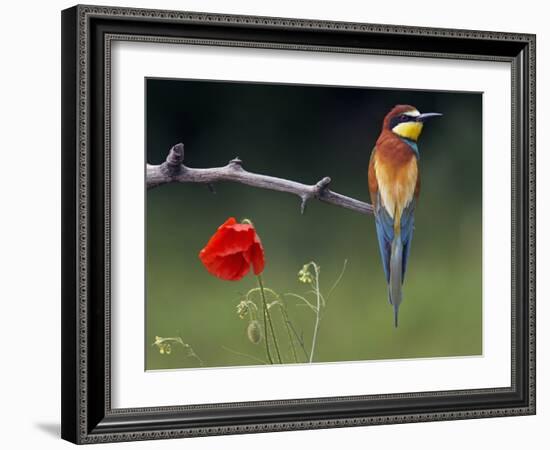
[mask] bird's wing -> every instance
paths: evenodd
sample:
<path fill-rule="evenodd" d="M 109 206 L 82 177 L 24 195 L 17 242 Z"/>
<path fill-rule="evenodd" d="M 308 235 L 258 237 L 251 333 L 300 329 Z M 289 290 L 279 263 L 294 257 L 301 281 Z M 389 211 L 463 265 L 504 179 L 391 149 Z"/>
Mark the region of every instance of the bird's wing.
<path fill-rule="evenodd" d="M 368 186 L 372 203 L 374 208 L 376 208 L 378 192 L 378 184 L 375 171 L 374 164 L 374 156 L 376 152 L 376 147 L 374 147 L 371 153 L 368 170 Z"/>
<path fill-rule="evenodd" d="M 404 246 L 403 251 L 402 278 L 404 281 L 410 249 L 412 239 L 414 230 L 414 211 L 419 199 L 421 186 L 420 175 L 419 173 L 417 176 L 414 194 L 414 198 L 412 200 L 403 211 L 401 218 L 401 230 L 403 245 Z"/>
<path fill-rule="evenodd" d="M 417 204 L 420 195 L 421 187 L 421 180 L 420 173 L 417 174 L 415 189 L 414 192 L 414 197 Z"/>
<path fill-rule="evenodd" d="M 383 205 L 380 197 L 380 193 L 377 191 L 373 200 L 373 204 L 375 209 L 375 222 L 378 241 L 381 258 L 387 282 L 389 283 L 390 277 L 390 260 L 392 243 L 394 235 L 394 223 L 393 219 Z"/>
<path fill-rule="evenodd" d="M 401 217 L 401 237 L 403 245 L 402 268 L 402 281 L 404 281 L 410 249 L 413 235 L 414 227 L 414 212 L 416 204 L 416 198 L 413 198 L 411 201 L 403 211 Z"/>
<path fill-rule="evenodd" d="M 371 200 L 374 210 L 376 229 L 380 253 L 387 282 L 389 282 L 389 266 L 391 250 L 391 243 L 393 239 L 393 221 L 382 204 L 380 193 L 378 187 L 378 182 L 375 169 L 376 149 L 376 145 L 371 152 L 368 171 L 368 184 Z"/>
<path fill-rule="evenodd" d="M 388 283 L 390 279 L 390 262 L 392 243 L 394 236 L 394 221 L 382 204 L 379 193 L 377 193 L 377 198 L 375 204 L 375 220 L 378 242 L 385 275 Z M 402 212 L 401 219 L 401 240 L 403 245 L 402 274 L 402 280 L 404 280 L 414 227 L 414 211 L 416 203 L 414 198 Z"/>

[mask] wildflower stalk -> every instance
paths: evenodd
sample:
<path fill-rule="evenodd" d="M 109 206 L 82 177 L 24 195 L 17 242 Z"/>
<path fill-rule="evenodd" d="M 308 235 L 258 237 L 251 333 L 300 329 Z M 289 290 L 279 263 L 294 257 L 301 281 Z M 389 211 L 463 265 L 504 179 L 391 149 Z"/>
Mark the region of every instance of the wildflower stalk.
<path fill-rule="evenodd" d="M 303 352 L 304 353 L 305 361 L 309 361 L 309 355 L 304 343 L 303 336 L 304 335 L 300 336 L 296 330 L 291 320 L 288 321 L 289 328 L 293 334 L 294 338 L 299 345 Z"/>
<path fill-rule="evenodd" d="M 313 336 L 309 362 L 312 363 L 313 361 L 316 344 L 320 323 L 321 305 L 321 295 L 319 287 L 319 269 L 316 263 L 312 263 L 315 273 L 315 292 L 317 300 L 317 306 L 315 311 L 316 313 L 316 317 Z"/>
<path fill-rule="evenodd" d="M 347 263 L 345 259 L 341 272 L 329 292 L 327 297 L 323 296 L 320 290 L 320 267 L 316 262 L 312 261 L 303 265 L 302 269 L 298 273 L 298 280 L 302 283 L 309 285 L 312 288 L 303 295 L 314 294 L 316 299 L 316 305 L 304 296 L 293 293 L 287 293 L 286 295 L 297 299 L 312 310 L 315 314 L 315 320 L 310 353 L 307 357 L 309 364 L 313 362 L 321 319 L 322 309 L 326 307 L 326 302 L 336 287 L 340 282 L 346 269 Z M 303 350 L 307 354 L 304 347 L 303 342 L 299 340 Z M 313 269 L 313 274 L 310 270 L 311 266 Z"/>
<path fill-rule="evenodd" d="M 196 359 L 200 366 L 204 366 L 204 361 L 198 356 L 190 345 L 184 342 L 183 337 L 178 333 L 178 337 L 165 337 L 155 336 L 155 340 L 152 345 L 157 347 L 161 355 L 170 355 L 172 352 L 172 345 L 177 344 L 181 346 L 186 353 L 184 357 Z"/>
<path fill-rule="evenodd" d="M 268 362 L 254 356 L 246 353 L 240 352 L 231 348 L 225 347 L 227 346 L 222 346 L 223 349 L 236 355 L 245 357 L 257 362 L 259 362 L 263 364 L 268 364 Z"/>
<path fill-rule="evenodd" d="M 259 273 L 257 276 L 258 282 L 260 289 L 264 311 L 264 328 L 266 332 L 265 340 L 266 342 L 266 349 L 269 361 L 273 365 L 273 359 L 270 352 L 268 342 L 267 323 L 270 329 L 278 360 L 279 363 L 282 363 L 282 359 L 280 353 L 279 347 L 273 325 L 270 313 L 268 307 L 264 290 L 264 287 L 261 275 Z"/>
<path fill-rule="evenodd" d="M 292 332 L 290 328 L 290 323 L 291 323 L 286 310 L 286 306 L 284 304 L 280 303 L 280 307 L 283 318 L 283 321 L 285 325 L 285 327 L 287 331 L 289 341 L 290 341 L 294 362 L 298 363 L 298 358 Z"/>

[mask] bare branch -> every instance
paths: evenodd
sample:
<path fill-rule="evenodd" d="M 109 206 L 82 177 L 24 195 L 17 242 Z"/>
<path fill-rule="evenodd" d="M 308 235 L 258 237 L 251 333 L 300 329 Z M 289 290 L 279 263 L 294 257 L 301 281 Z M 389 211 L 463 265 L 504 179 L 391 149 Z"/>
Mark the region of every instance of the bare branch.
<path fill-rule="evenodd" d="M 183 183 L 201 183 L 211 187 L 215 182 L 226 181 L 239 183 L 254 187 L 288 193 L 296 195 L 301 199 L 301 211 L 304 212 L 307 201 L 315 199 L 364 214 L 374 214 L 372 205 L 350 197 L 329 190 L 328 186 L 332 180 L 328 177 L 324 177 L 314 185 L 308 185 L 293 181 L 266 175 L 249 172 L 244 169 L 242 161 L 238 157 L 230 161 L 226 166 L 200 169 L 187 167 L 183 164 L 184 156 L 184 145 L 180 143 L 171 148 L 165 162 L 159 165 L 153 165 L 147 164 L 146 177 L 147 189 L 174 182 Z"/>

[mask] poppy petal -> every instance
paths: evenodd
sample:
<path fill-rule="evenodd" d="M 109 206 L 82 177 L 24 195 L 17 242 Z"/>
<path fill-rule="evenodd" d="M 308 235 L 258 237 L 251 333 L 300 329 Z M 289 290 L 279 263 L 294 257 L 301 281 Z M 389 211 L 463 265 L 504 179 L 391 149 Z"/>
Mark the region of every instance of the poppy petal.
<path fill-rule="evenodd" d="M 240 227 L 236 229 L 232 226 L 227 226 L 223 228 L 220 228 L 210 240 L 202 251 L 203 257 L 207 259 L 219 256 L 223 256 L 247 251 L 254 242 L 254 231 L 250 228 L 244 228 Z"/>
<path fill-rule="evenodd" d="M 242 278 L 249 272 L 251 263 L 253 265 L 254 273 L 257 275 L 263 272 L 265 264 L 263 247 L 254 227 L 249 223 L 237 223 L 235 217 L 230 217 L 221 225 L 210 239 L 205 247 L 200 251 L 199 256 L 203 264 L 211 274 L 226 280 L 238 280 Z"/>
<path fill-rule="evenodd" d="M 223 224 L 218 227 L 218 231 L 219 230 L 228 226 L 232 225 L 237 224 L 237 221 L 235 217 L 229 217 Z"/>
<path fill-rule="evenodd" d="M 264 249 L 259 241 L 253 244 L 250 249 L 248 253 L 248 260 L 252 263 L 253 267 L 254 274 L 257 275 L 261 274 L 263 272 L 265 265 Z"/>
<path fill-rule="evenodd" d="M 236 281 L 242 279 L 249 271 L 250 265 L 244 258 L 242 253 L 236 253 L 238 254 L 215 258 L 209 264 L 205 264 L 205 266 L 210 273 L 222 279 L 230 281 Z"/>
<path fill-rule="evenodd" d="M 223 256 L 241 252 L 246 252 L 254 244 L 254 230 L 251 228 L 235 228 L 236 226 L 228 227 L 223 230 L 224 234 L 223 239 L 212 249 L 217 255 Z"/>

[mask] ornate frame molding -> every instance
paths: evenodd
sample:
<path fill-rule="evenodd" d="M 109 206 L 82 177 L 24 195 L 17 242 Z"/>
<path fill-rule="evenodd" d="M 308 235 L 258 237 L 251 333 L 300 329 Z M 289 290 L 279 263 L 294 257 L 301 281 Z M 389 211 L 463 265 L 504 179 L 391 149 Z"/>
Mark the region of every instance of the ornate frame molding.
<path fill-rule="evenodd" d="M 535 35 L 523 34 L 278 18 L 91 6 L 77 6 L 63 12 L 63 302 L 63 365 L 62 434 L 64 438 L 77 443 L 90 443 L 322 428 L 535 414 Z M 508 388 L 331 398 L 156 408 L 112 410 L 110 399 L 110 90 L 111 44 L 116 40 L 299 50 L 496 61 L 512 63 L 512 147 L 513 159 L 512 194 L 513 198 L 512 223 L 512 386 Z M 406 402 L 414 409 L 414 400 L 448 397 L 462 398 L 475 404 L 477 397 L 490 398 L 499 395 L 508 395 L 510 399 L 501 406 L 489 403 L 468 409 L 436 407 L 409 413 L 380 414 L 375 410 L 355 416 L 350 412 L 339 417 L 278 420 L 263 423 L 243 422 L 202 425 L 183 418 L 173 426 L 168 425 L 168 420 L 194 409 L 207 418 L 209 410 L 223 408 L 308 406 L 359 400 L 373 402 L 396 399 Z M 143 25 L 158 23 L 186 33 L 186 26 L 194 27 L 192 32 L 202 36 L 155 36 L 131 32 L 116 32 L 131 22 Z M 426 48 L 385 48 L 384 42 L 390 38 L 424 38 Z M 330 39 L 345 41 L 349 35 L 375 39 L 376 46 L 331 45 Z M 97 395 L 99 384 L 90 380 L 91 367 L 104 375 L 101 404 L 91 401 L 90 394 Z M 104 122 L 99 131 L 91 113 L 97 101 L 102 105 Z M 241 29 L 254 39 L 234 39 L 229 32 L 234 27 Z M 93 148 L 103 148 L 103 157 L 98 166 L 91 164 Z M 91 359 L 90 350 L 102 344 L 103 366 L 99 367 L 97 356 Z M 98 309 L 97 298 L 102 298 L 102 324 L 90 317 Z M 321 31 L 326 42 L 309 42 L 312 30 Z M 483 53 L 483 42 L 499 43 L 494 53 Z M 442 40 L 456 44 L 449 47 L 459 50 L 447 53 L 440 50 Z M 98 29 L 99 19 L 118 24 L 115 31 L 106 26 Z M 103 240 L 97 243 L 98 223 L 102 221 Z M 227 34 L 227 38 L 214 37 L 212 29 Z M 279 41 L 264 40 L 261 30 Z M 101 286 L 95 281 L 102 277 L 96 267 L 104 267 Z M 104 71 L 104 79 L 98 81 L 98 71 Z M 101 81 L 103 85 L 103 94 L 96 89 Z M 297 36 L 308 42 L 296 42 Z"/>

